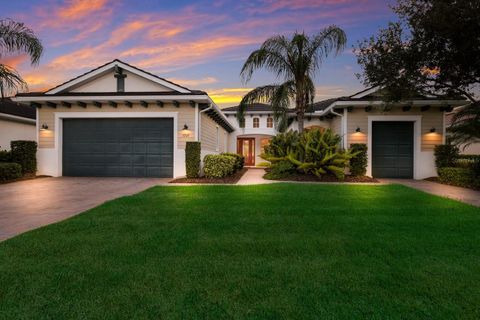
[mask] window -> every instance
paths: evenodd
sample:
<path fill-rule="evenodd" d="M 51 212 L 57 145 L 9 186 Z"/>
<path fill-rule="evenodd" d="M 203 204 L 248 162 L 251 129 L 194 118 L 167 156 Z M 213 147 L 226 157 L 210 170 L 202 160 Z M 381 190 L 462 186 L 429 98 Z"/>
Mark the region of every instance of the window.
<path fill-rule="evenodd" d="M 257 118 L 253 118 L 253 128 L 259 128 L 259 118 L 255 117 Z"/>
<path fill-rule="evenodd" d="M 272 117 L 268 117 L 267 120 L 267 128 L 273 128 L 273 119 Z"/>

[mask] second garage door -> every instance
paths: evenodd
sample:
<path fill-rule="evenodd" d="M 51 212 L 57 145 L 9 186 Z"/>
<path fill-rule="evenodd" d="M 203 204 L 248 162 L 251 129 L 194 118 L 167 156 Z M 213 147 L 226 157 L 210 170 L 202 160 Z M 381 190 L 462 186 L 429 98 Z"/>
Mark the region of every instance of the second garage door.
<path fill-rule="evenodd" d="M 377 178 L 413 178 L 413 122 L 381 122 L 372 122 L 372 175 Z"/>
<path fill-rule="evenodd" d="M 63 119 L 63 176 L 70 176 L 134 177 L 173 177 L 173 119 L 165 118 L 151 118 L 139 119 L 130 118 L 126 119 Z"/>

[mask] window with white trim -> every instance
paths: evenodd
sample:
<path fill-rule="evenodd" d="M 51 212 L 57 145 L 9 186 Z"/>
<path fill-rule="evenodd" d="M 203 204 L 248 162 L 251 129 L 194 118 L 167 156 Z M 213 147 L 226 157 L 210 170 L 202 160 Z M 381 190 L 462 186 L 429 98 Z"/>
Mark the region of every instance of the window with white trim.
<path fill-rule="evenodd" d="M 259 119 L 260 118 L 257 117 L 253 118 L 253 128 L 259 128 Z"/>
<path fill-rule="evenodd" d="M 273 119 L 272 117 L 268 117 L 267 120 L 267 128 L 273 128 Z"/>

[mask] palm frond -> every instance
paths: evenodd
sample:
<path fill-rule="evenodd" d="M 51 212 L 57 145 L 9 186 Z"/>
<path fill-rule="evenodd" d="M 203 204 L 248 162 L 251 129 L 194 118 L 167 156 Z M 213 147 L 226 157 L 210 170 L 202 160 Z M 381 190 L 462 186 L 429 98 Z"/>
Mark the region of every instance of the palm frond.
<path fill-rule="evenodd" d="M 279 85 L 269 85 L 265 86 L 258 87 L 252 90 L 245 95 L 240 102 L 238 110 L 236 115 L 239 122 L 244 120 L 244 116 L 246 111 L 248 107 L 255 103 L 270 103 L 271 99 L 275 92 L 279 87 Z"/>
<path fill-rule="evenodd" d="M 452 119 L 452 125 L 448 128 L 449 138 L 453 143 L 463 145 L 466 147 L 471 144 L 480 142 L 480 102 L 476 102 L 462 108 L 458 109 Z"/>
<path fill-rule="evenodd" d="M 287 56 L 288 48 L 289 44 L 287 39 L 283 36 L 275 36 L 268 39 L 262 44 L 261 48 L 251 53 L 242 67 L 240 75 L 244 83 L 247 83 L 251 78 L 254 71 L 259 69 L 264 68 L 276 74 L 277 78 L 282 76 L 287 77 L 293 73 L 293 66 L 290 65 Z"/>
<path fill-rule="evenodd" d="M 314 37 L 310 44 L 306 54 L 307 58 L 310 62 L 310 68 L 312 72 L 314 72 L 319 69 L 324 59 L 328 57 L 331 52 L 334 51 L 334 54 L 337 55 L 344 50 L 347 42 L 347 37 L 344 31 L 340 28 L 334 25 L 332 25 L 322 31 L 315 36 Z"/>
<path fill-rule="evenodd" d="M 0 97 L 3 98 L 7 96 L 15 94 L 19 90 L 27 90 L 27 84 L 21 77 L 17 71 L 12 68 L 2 64 L 0 64 Z"/>
<path fill-rule="evenodd" d="M 22 23 L 7 19 L 5 20 L 0 20 L 0 58 L 12 54 L 25 53 L 29 55 L 32 64 L 36 64 L 38 63 L 43 51 L 43 47 L 40 40 L 38 39 L 33 31 Z"/>

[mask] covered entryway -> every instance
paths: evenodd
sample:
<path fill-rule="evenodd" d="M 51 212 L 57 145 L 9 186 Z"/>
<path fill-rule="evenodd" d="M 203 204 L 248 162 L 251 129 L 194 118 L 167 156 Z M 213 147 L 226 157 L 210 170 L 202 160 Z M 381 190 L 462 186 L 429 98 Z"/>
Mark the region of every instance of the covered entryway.
<path fill-rule="evenodd" d="M 374 121 L 372 124 L 372 176 L 378 178 L 413 178 L 414 154 L 414 123 L 410 121 Z"/>
<path fill-rule="evenodd" d="M 164 178 L 173 177 L 173 152 L 174 148 L 173 129 L 173 118 L 124 118 L 118 119 L 102 118 L 63 119 L 63 176 L 130 177 L 160 177 Z"/>

